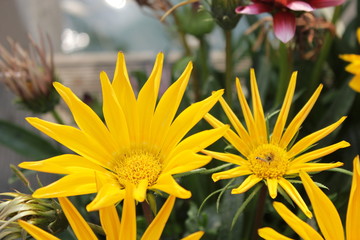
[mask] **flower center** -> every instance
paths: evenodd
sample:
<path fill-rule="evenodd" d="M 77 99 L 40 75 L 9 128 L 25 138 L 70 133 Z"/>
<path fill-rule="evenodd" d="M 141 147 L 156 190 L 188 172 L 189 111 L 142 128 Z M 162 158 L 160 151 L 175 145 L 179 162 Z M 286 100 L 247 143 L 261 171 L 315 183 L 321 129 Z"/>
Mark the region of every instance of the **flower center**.
<path fill-rule="evenodd" d="M 131 183 L 135 185 L 139 184 L 141 180 L 147 179 L 149 187 L 155 184 L 161 172 L 162 168 L 161 158 L 158 153 L 153 153 L 156 151 L 152 151 L 143 147 L 138 148 L 132 148 L 129 150 L 116 155 L 115 158 L 114 171 L 120 184 L 125 187 L 127 183 Z"/>
<path fill-rule="evenodd" d="M 254 174 L 260 178 L 265 179 L 270 179 L 274 178 L 278 179 L 282 177 L 286 173 L 289 163 L 289 159 L 287 153 L 284 149 L 272 144 L 264 144 L 259 146 L 249 155 L 248 160 L 250 164 L 250 168 Z"/>

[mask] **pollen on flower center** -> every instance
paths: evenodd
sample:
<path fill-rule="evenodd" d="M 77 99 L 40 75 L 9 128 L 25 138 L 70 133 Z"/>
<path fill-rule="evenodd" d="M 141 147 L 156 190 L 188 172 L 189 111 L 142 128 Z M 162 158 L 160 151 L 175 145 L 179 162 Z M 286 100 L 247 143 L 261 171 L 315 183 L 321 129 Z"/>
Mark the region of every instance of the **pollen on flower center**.
<path fill-rule="evenodd" d="M 259 146 L 249 155 L 248 160 L 250 164 L 250 168 L 254 174 L 260 178 L 267 179 L 275 178 L 279 178 L 283 176 L 286 172 L 289 164 L 289 159 L 286 151 L 278 146 L 271 144 L 263 144 Z"/>
<path fill-rule="evenodd" d="M 162 169 L 162 165 L 160 156 L 152 151 L 145 148 L 140 147 L 138 148 L 133 148 L 120 154 L 116 154 L 115 158 L 115 162 L 113 170 L 116 175 L 119 182 L 122 186 L 126 186 L 126 183 L 132 183 L 137 186 L 140 182 L 140 181 L 146 179 L 148 182 L 148 186 L 151 186 L 155 184 L 160 174 Z"/>

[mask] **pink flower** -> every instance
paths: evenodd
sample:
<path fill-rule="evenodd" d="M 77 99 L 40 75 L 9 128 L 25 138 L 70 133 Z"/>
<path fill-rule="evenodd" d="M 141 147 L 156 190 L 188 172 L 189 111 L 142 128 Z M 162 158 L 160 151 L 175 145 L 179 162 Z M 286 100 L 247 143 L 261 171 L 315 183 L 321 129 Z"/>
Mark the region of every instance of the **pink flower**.
<path fill-rule="evenodd" d="M 327 7 L 334 6 L 342 4 L 346 0 L 308 0 L 304 1 L 298 0 L 299 1 L 285 0 L 251 0 L 254 2 L 247 6 L 240 6 L 235 9 L 236 13 L 241 14 L 258 14 L 266 12 L 271 12 L 273 16 L 274 33 L 276 37 L 285 43 L 292 39 L 295 33 L 296 24 L 294 11 L 297 12 L 309 12 L 314 10 L 314 9 Z"/>

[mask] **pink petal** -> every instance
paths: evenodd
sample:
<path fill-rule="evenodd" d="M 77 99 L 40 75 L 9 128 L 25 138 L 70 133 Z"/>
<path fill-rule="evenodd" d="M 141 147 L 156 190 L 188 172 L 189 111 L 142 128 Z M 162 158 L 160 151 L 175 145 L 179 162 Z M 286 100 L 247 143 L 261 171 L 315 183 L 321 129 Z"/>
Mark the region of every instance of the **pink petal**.
<path fill-rule="evenodd" d="M 345 0 L 309 0 L 308 3 L 314 8 L 323 8 L 327 7 L 336 6 L 341 4 L 345 2 Z"/>
<path fill-rule="evenodd" d="M 271 11 L 272 9 L 272 7 L 270 5 L 261 3 L 256 3 L 246 6 L 240 6 L 235 9 L 235 12 L 239 14 L 258 14 Z"/>
<path fill-rule="evenodd" d="M 293 1 L 287 4 L 287 8 L 288 8 L 295 11 L 304 11 L 309 12 L 314 10 L 311 5 L 310 6 L 307 2 L 301 1 Z"/>
<path fill-rule="evenodd" d="M 283 42 L 285 43 L 287 42 L 294 37 L 296 25 L 295 22 L 295 17 L 292 13 L 288 12 L 284 12 L 280 11 L 281 12 L 276 13 L 273 18 L 274 30 L 275 36 Z"/>

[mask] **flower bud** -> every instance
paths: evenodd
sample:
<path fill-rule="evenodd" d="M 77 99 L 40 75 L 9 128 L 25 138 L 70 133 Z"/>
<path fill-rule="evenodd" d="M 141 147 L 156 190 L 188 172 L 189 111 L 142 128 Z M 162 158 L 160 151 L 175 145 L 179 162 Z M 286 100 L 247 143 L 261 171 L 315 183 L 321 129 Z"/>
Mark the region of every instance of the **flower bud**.
<path fill-rule="evenodd" d="M 216 20 L 220 27 L 224 29 L 225 30 L 230 30 L 236 27 L 236 26 L 240 19 L 241 15 L 235 13 L 236 6 L 237 7 L 243 4 L 241 0 L 212 0 L 211 7 L 211 11 L 213 16 Z"/>

